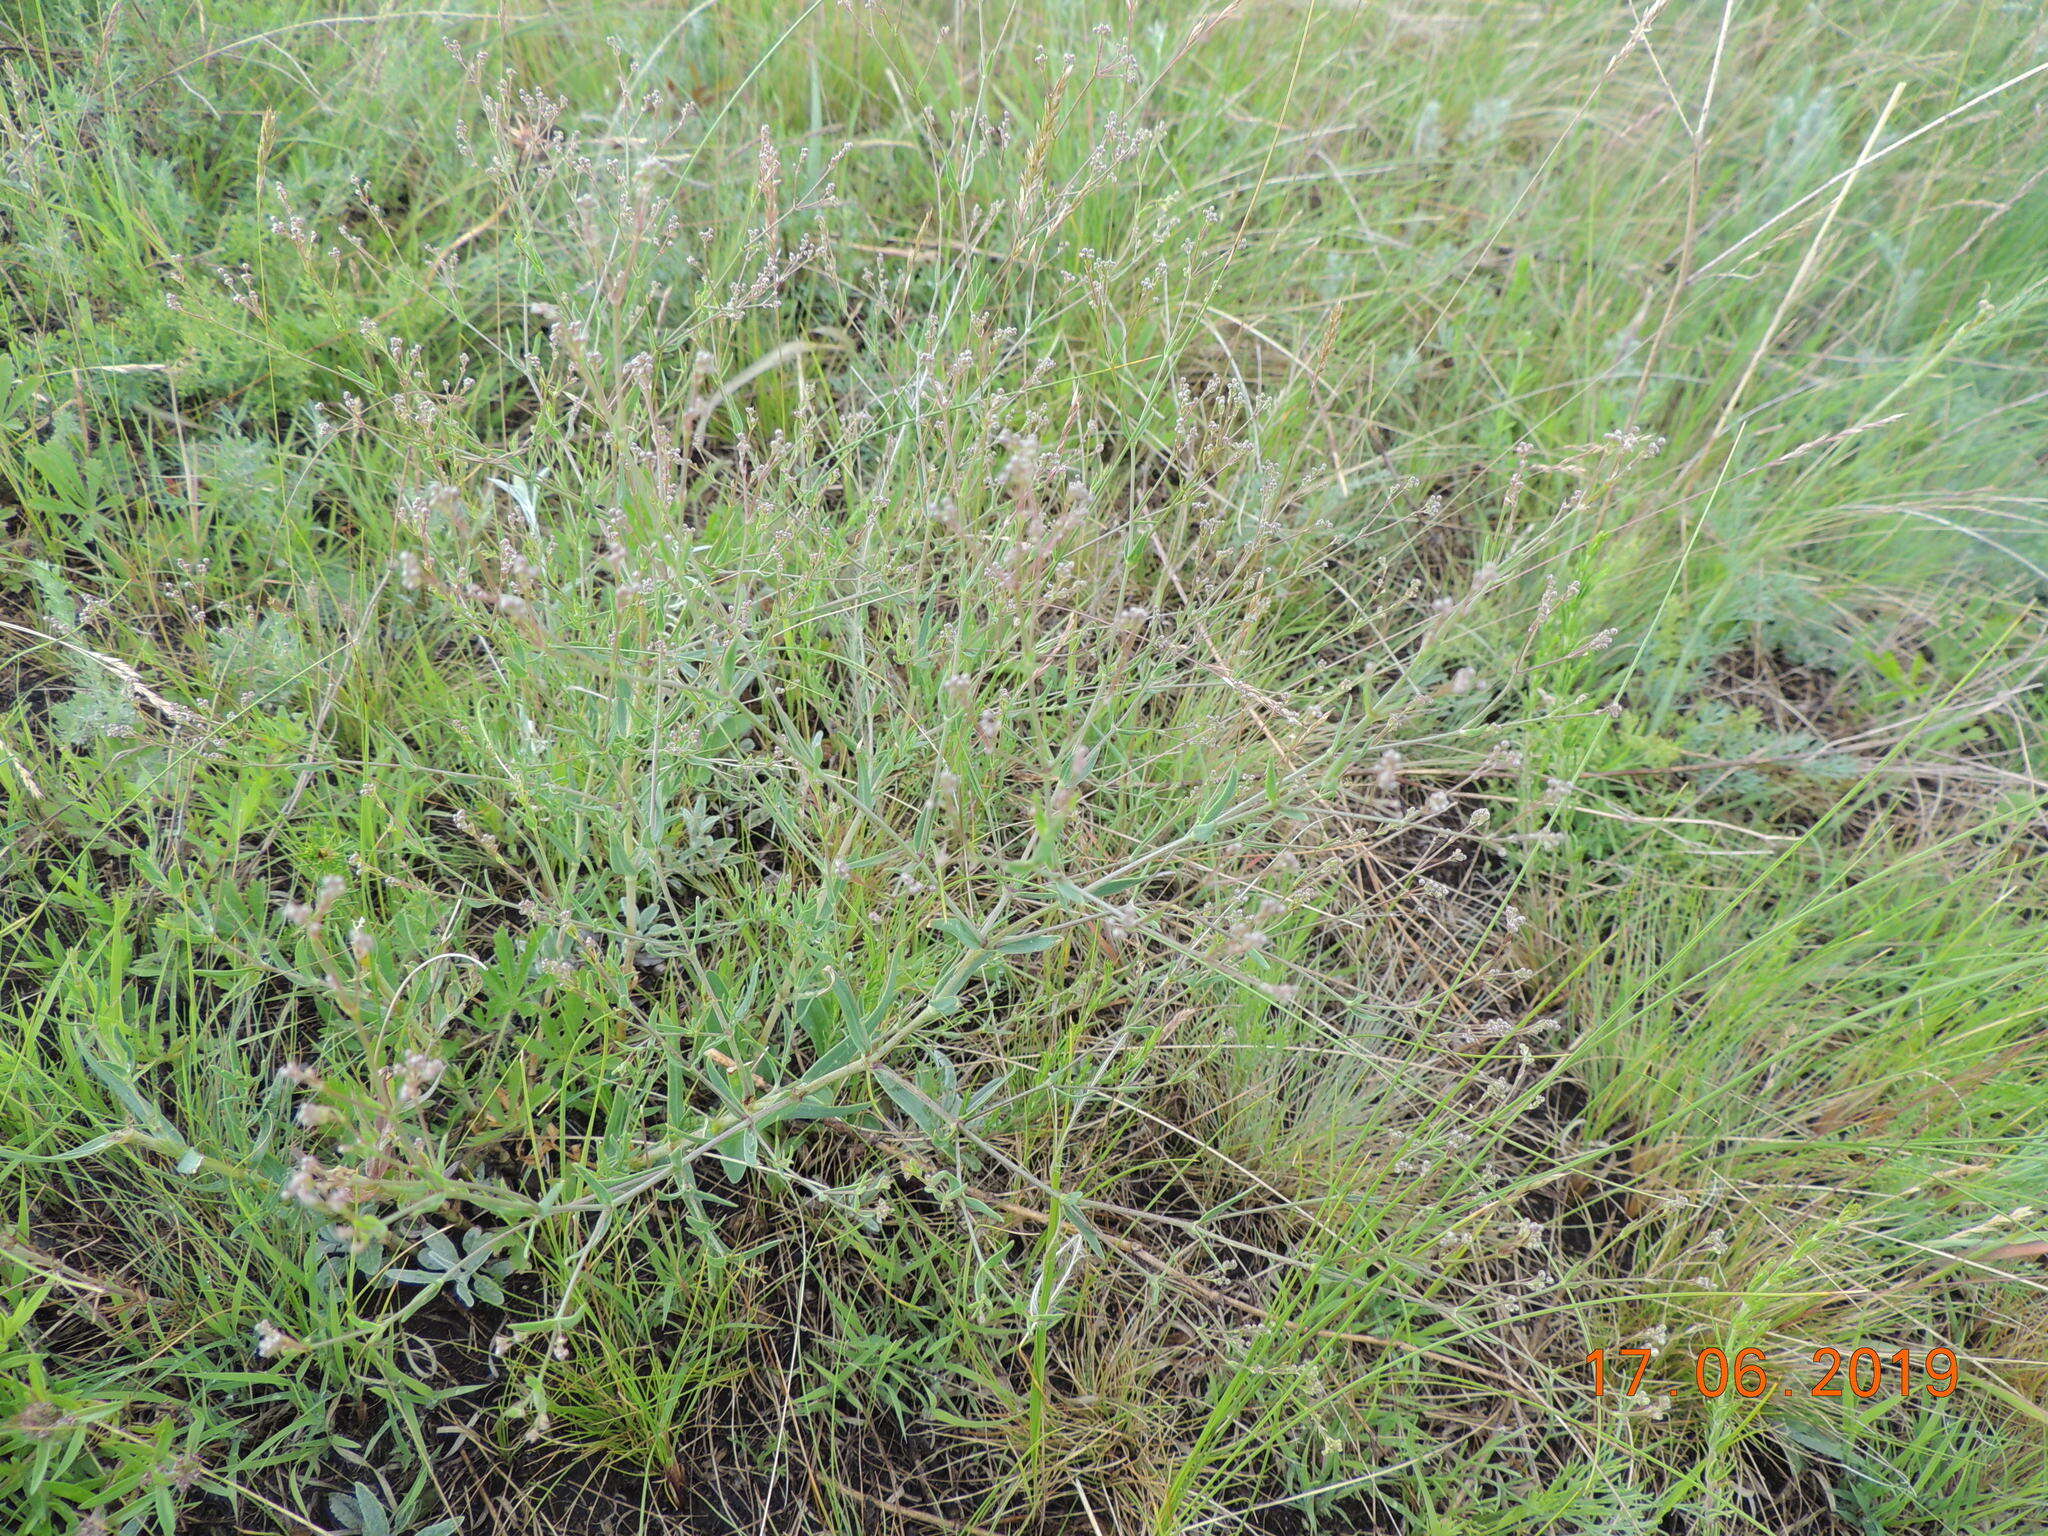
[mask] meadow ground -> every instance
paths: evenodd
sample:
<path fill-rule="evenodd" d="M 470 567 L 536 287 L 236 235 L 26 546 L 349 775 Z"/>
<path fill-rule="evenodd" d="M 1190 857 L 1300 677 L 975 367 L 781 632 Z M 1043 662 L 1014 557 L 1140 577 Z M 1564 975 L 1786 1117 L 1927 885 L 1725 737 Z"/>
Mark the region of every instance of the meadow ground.
<path fill-rule="evenodd" d="M 2010 1536 L 2048 1530 L 2047 868 L 2048 21 L 2037 4 L 1757 0 L 940 4 L 10 0 L 0 19 L 0 1526 L 19 1535 L 797 1533 Z"/>

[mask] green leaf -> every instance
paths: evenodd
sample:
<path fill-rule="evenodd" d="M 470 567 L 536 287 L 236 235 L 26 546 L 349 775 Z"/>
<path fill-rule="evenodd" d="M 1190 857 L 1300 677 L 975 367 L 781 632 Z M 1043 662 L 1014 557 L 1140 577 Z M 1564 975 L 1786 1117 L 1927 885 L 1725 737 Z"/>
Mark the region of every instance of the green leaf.
<path fill-rule="evenodd" d="M 835 977 L 832 994 L 839 1004 L 844 1026 L 850 1037 L 858 1039 L 864 1049 L 870 1037 L 868 1033 L 868 1020 L 850 984 L 842 977 Z"/>
<path fill-rule="evenodd" d="M 132 1070 L 122 1071 L 121 1064 L 102 1058 L 95 1045 L 105 1050 L 104 1042 L 90 1042 L 81 1034 L 78 1038 L 78 1053 L 84 1064 L 140 1125 L 181 1148 L 189 1148 L 189 1143 L 157 1108 L 142 1098 L 134 1084 Z M 108 1051 L 110 1057 L 116 1053 Z"/>
<path fill-rule="evenodd" d="M 1105 899 L 1142 885 L 1148 877 L 1141 875 L 1105 879 L 1095 882 L 1087 888 L 1090 895 Z"/>
<path fill-rule="evenodd" d="M 1016 956 L 1040 953 L 1051 948 L 1060 942 L 1064 935 L 1057 933 L 1046 933 L 1025 936 L 996 945 L 996 953 L 1007 956 Z"/>
<path fill-rule="evenodd" d="M 732 710 L 704 727 L 698 750 L 705 755 L 714 755 L 727 750 L 747 735 L 755 733 L 759 728 L 759 723 L 751 712 L 742 707 Z"/>
<path fill-rule="evenodd" d="M 850 1064 L 861 1055 L 863 1047 L 860 1040 L 850 1037 L 841 1041 L 820 1055 L 799 1080 L 800 1084 L 815 1081 Z"/>
<path fill-rule="evenodd" d="M 934 926 L 970 949 L 977 949 L 984 946 L 984 938 L 966 920 L 959 918 L 947 918 L 937 922 Z"/>
<path fill-rule="evenodd" d="M 761 1128 L 792 1121 L 840 1120 L 847 1116 L 846 1109 L 832 1103 L 827 1099 L 809 1099 L 777 1107 L 761 1115 L 755 1124 Z"/>
<path fill-rule="evenodd" d="M 392 1536 L 391 1526 L 377 1493 L 367 1485 L 359 1481 L 353 1484 L 355 1502 L 359 1512 L 361 1536 Z"/>
<path fill-rule="evenodd" d="M 889 1074 L 881 1078 L 881 1085 L 892 1102 L 927 1136 L 936 1136 L 942 1128 L 942 1122 L 927 1098 L 909 1085 Z"/>
<path fill-rule="evenodd" d="M 1782 1432 L 1796 1443 L 1807 1449 L 1846 1463 L 1854 1461 L 1854 1451 L 1847 1442 L 1821 1427 L 1793 1419 L 1785 1419 L 1779 1426 Z"/>

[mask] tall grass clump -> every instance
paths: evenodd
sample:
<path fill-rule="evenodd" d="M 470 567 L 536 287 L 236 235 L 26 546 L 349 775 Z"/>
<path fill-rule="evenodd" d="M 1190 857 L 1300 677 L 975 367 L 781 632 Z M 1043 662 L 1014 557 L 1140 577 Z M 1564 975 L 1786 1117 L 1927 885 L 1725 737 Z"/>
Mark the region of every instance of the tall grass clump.
<path fill-rule="evenodd" d="M 2044 27 L 2026 8 L 1975 4 L 987 6 L 547 4 L 491 10 L 29 0 L 0 21 L 0 1190 L 0 1507 L 23 1534 L 645 1532 L 2013 1533 L 2040 1530 L 2044 1465 L 2043 618 Z M 1953 1389 L 1818 1396 L 1826 1350 L 1954 1355 Z M 1707 1392 L 1709 1349 L 1768 1357 L 1770 1393 Z"/>

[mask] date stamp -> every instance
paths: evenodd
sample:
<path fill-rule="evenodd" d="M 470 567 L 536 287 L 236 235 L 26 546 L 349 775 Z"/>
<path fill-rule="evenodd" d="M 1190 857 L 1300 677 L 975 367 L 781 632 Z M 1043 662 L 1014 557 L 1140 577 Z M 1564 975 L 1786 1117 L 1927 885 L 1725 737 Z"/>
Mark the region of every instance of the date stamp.
<path fill-rule="evenodd" d="M 1822 1369 L 1818 1379 L 1807 1384 L 1812 1371 L 1801 1371 L 1797 1380 L 1772 1361 L 1764 1349 L 1752 1347 L 1729 1353 L 1714 1346 L 1696 1352 L 1691 1384 L 1703 1398 L 1717 1398 L 1729 1393 L 1748 1400 L 1770 1396 L 1867 1399 L 1883 1396 L 1907 1397 L 1919 1393 L 1938 1398 L 1952 1394 L 1960 1383 L 1960 1362 L 1954 1350 L 1938 1346 L 1917 1357 L 1910 1348 L 1884 1354 L 1867 1346 L 1845 1350 L 1825 1346 L 1814 1351 L 1809 1364 Z M 1596 1349 L 1584 1359 L 1592 1368 L 1594 1394 L 1604 1396 L 1611 1386 L 1627 1398 L 1642 1392 L 1649 1367 L 1658 1352 L 1648 1348 Z"/>

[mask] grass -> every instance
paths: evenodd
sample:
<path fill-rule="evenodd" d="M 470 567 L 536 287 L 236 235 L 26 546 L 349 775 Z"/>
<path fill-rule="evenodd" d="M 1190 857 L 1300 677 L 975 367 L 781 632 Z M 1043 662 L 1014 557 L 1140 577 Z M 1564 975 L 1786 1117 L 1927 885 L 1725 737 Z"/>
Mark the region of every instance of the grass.
<path fill-rule="evenodd" d="M 2031 7 L 1972 3 L 1489 6 L 1247 0 L 1231 7 L 535 4 L 482 8 L 22 0 L 0 16 L 0 1187 L 0 1510 L 22 1536 L 235 1531 L 415 1536 L 574 1532 L 2037 1533 L 2048 1498 L 2044 665 L 2045 30 Z M 1769 1391 L 1703 1393 L 1703 1350 L 1762 1351 Z M 1829 1397 L 1824 1353 L 1878 1350 L 1885 1390 Z"/>

